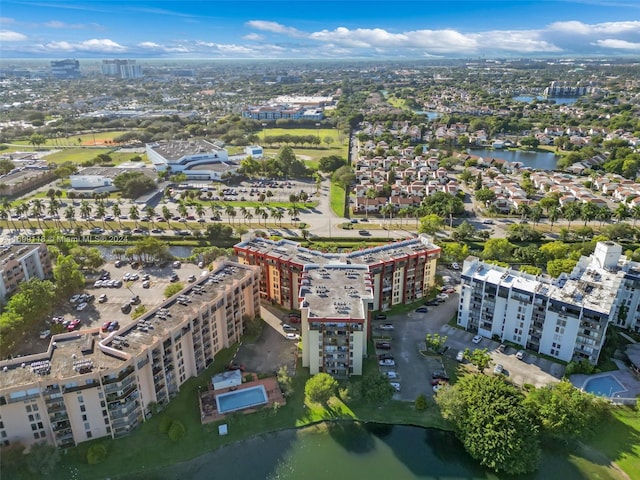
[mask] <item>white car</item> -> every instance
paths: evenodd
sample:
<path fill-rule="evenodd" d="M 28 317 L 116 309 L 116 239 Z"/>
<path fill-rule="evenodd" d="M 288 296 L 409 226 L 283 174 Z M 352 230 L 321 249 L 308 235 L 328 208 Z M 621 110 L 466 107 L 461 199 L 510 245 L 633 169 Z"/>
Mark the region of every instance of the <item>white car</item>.
<path fill-rule="evenodd" d="M 50 330 L 47 329 L 40 332 L 39 337 L 41 339 L 45 339 L 49 337 L 51 333 Z"/>
<path fill-rule="evenodd" d="M 442 387 L 443 389 L 443 385 L 442 383 L 438 383 L 432 387 L 434 393 L 437 393 Z"/>
<path fill-rule="evenodd" d="M 395 366 L 395 361 L 391 359 L 383 359 L 385 360 L 380 360 L 379 363 L 380 366 Z"/>
<path fill-rule="evenodd" d="M 463 362 L 464 360 L 464 352 L 465 351 L 461 350 L 457 353 L 456 358 L 456 360 L 459 362 Z"/>
<path fill-rule="evenodd" d="M 291 340 L 299 340 L 299 335 L 294 333 L 288 333 L 284 336 L 288 339 Z"/>
<path fill-rule="evenodd" d="M 445 300 L 449 298 L 449 295 L 445 293 L 439 293 L 436 297 L 436 298 Z"/>
<path fill-rule="evenodd" d="M 89 305 L 85 302 L 83 302 L 79 304 L 78 305 L 76 308 L 77 311 L 82 311 Z"/>
<path fill-rule="evenodd" d="M 515 356 L 516 356 L 517 359 L 522 360 L 523 360 L 525 356 L 525 351 L 523 350 L 521 350 L 517 352 Z"/>
<path fill-rule="evenodd" d="M 483 336 L 477 335 L 473 337 L 472 342 L 472 343 L 477 344 L 478 344 L 482 341 L 482 337 Z"/>
<path fill-rule="evenodd" d="M 393 371 L 388 371 L 384 373 L 389 379 L 398 379 L 398 375 L 397 372 Z"/>
<path fill-rule="evenodd" d="M 494 368 L 494 373 L 497 374 L 502 374 L 504 369 L 503 365 L 501 364 L 496 364 L 496 366 Z"/>
<path fill-rule="evenodd" d="M 394 388 L 395 392 L 400 392 L 400 383 L 396 382 L 390 382 L 390 385 Z"/>
<path fill-rule="evenodd" d="M 71 304 L 75 304 L 76 303 L 80 300 L 80 295 L 78 294 L 76 294 L 72 296 L 69 301 Z"/>
<path fill-rule="evenodd" d="M 382 330 L 394 330 L 394 325 L 392 324 L 384 324 L 379 327 Z"/>
<path fill-rule="evenodd" d="M 460 268 L 459 264 L 454 262 L 454 263 L 451 264 L 451 268 L 455 270 L 459 270 Z"/>

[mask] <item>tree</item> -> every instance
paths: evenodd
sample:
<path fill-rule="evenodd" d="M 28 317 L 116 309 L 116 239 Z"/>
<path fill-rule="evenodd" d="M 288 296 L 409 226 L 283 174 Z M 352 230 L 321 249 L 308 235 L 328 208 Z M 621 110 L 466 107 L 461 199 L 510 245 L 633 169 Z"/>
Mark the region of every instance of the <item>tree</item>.
<path fill-rule="evenodd" d="M 590 433 L 594 433 L 606 409 L 604 400 L 577 389 L 566 379 L 559 383 L 532 390 L 525 400 L 525 404 L 531 407 L 537 414 L 542 429 L 542 433 L 565 441 L 578 439 Z"/>
<path fill-rule="evenodd" d="M 440 352 L 443 348 L 448 338 L 447 336 L 442 336 L 437 333 L 433 334 L 429 333 L 425 336 L 426 344 L 427 349 L 431 350 L 435 352 Z"/>
<path fill-rule="evenodd" d="M 540 144 L 539 140 L 535 137 L 529 136 L 530 137 L 525 137 L 520 140 L 520 144 L 525 147 L 533 149 L 537 148 Z"/>
<path fill-rule="evenodd" d="M 428 405 L 428 403 L 425 395 L 424 394 L 420 394 L 416 399 L 414 403 L 414 408 L 418 411 L 423 411 L 427 409 Z"/>
<path fill-rule="evenodd" d="M 170 440 L 175 442 L 179 440 L 185 436 L 186 430 L 183 424 L 179 420 L 174 420 L 168 430 L 167 434 Z"/>
<path fill-rule="evenodd" d="M 15 164 L 11 161 L 7 159 L 0 159 L 0 175 L 4 175 L 8 173 L 15 168 Z"/>
<path fill-rule="evenodd" d="M 324 373 L 319 373 L 311 377 L 305 384 L 305 394 L 306 400 L 310 402 L 324 404 L 326 405 L 329 400 L 334 394 L 338 385 L 337 381 L 330 375 L 323 372 Z"/>
<path fill-rule="evenodd" d="M 504 381 L 500 376 L 465 375 L 450 387 L 441 389 L 436 397 L 436 401 L 444 418 L 449 420 L 453 423 L 456 434 L 469 454 L 483 465 L 498 472 L 519 476 L 536 469 L 540 457 L 539 436 L 535 415 L 524 403 L 524 396 L 514 387 Z"/>
<path fill-rule="evenodd" d="M 80 269 L 73 256 L 70 255 L 66 256 L 59 255 L 53 269 L 53 273 L 56 285 L 56 293 L 58 297 L 66 298 L 70 295 L 79 291 L 84 285 L 84 277 Z"/>
<path fill-rule="evenodd" d="M 106 458 L 107 454 L 107 449 L 104 444 L 98 443 L 99 444 L 94 444 L 88 449 L 87 454 L 87 461 L 89 465 L 95 465 L 100 463 Z"/>
<path fill-rule="evenodd" d="M 456 262 L 460 262 L 469 256 L 469 249 L 466 244 L 462 243 L 447 242 L 442 244 L 444 258 L 449 261 Z"/>
<path fill-rule="evenodd" d="M 464 357 L 480 371 L 482 374 L 489 365 L 492 360 L 486 348 L 484 349 L 475 349 L 472 351 L 466 348 L 464 352 Z"/>
<path fill-rule="evenodd" d="M 496 195 L 494 191 L 487 188 L 481 188 L 475 192 L 475 196 L 477 201 L 482 202 L 487 205 L 496 199 Z"/>
<path fill-rule="evenodd" d="M 278 369 L 277 374 L 277 380 L 281 390 L 284 396 L 287 397 L 293 393 L 293 384 L 292 379 L 289 375 L 287 367 L 283 365 Z"/>
<path fill-rule="evenodd" d="M 395 389 L 389 384 L 389 379 L 376 370 L 365 375 L 360 386 L 360 393 L 362 398 L 371 403 L 378 404 L 386 402 L 392 398 Z"/>
<path fill-rule="evenodd" d="M 43 135 L 35 133 L 29 137 L 29 143 L 36 147 L 36 148 L 46 143 L 46 139 Z"/>
<path fill-rule="evenodd" d="M 441 217 L 435 214 L 430 214 L 425 216 L 420 219 L 420 225 L 418 229 L 418 233 L 424 233 L 430 235 L 432 235 L 441 230 L 443 226 L 443 221 Z"/>
<path fill-rule="evenodd" d="M 451 238 L 456 241 L 462 241 L 471 239 L 475 236 L 477 231 L 475 227 L 470 224 L 465 220 L 451 233 Z"/>
<path fill-rule="evenodd" d="M 319 161 L 318 167 L 322 172 L 326 172 L 328 173 L 336 171 L 339 168 L 347 164 L 346 160 L 336 155 L 332 155 L 327 157 L 322 157 Z"/>
<path fill-rule="evenodd" d="M 104 264 L 104 259 L 100 250 L 94 247 L 88 247 L 79 245 L 75 245 L 69 251 L 69 255 L 78 263 L 78 267 L 94 270 L 98 268 Z"/>
<path fill-rule="evenodd" d="M 515 246 L 506 239 L 494 238 L 488 240 L 485 244 L 481 255 L 484 260 L 497 260 L 505 262 L 510 261 Z"/>
<path fill-rule="evenodd" d="M 125 172 L 118 175 L 113 179 L 113 185 L 117 188 L 122 191 L 122 196 L 128 198 L 135 198 L 153 190 L 156 188 L 156 184 L 153 179 L 139 171 L 135 171 L 133 172 Z"/>
<path fill-rule="evenodd" d="M 340 167 L 333 173 L 331 178 L 333 182 L 340 186 L 346 190 L 355 180 L 355 175 L 351 167 L 347 165 Z"/>
<path fill-rule="evenodd" d="M 537 241 L 541 238 L 542 234 L 534 229 L 528 225 L 524 224 L 511 224 L 507 229 L 507 238 L 511 241 L 529 242 L 533 241 Z"/>
<path fill-rule="evenodd" d="M 54 446 L 49 444 L 46 442 L 39 442 L 32 445 L 26 461 L 29 472 L 41 475 L 47 475 L 53 472 L 60 459 L 60 450 Z"/>
<path fill-rule="evenodd" d="M 562 273 L 570 273 L 576 265 L 577 261 L 572 259 L 554 259 L 547 262 L 546 270 L 549 275 L 553 277 L 558 277 Z"/>
<path fill-rule="evenodd" d="M 177 282 L 169 285 L 165 288 L 164 293 L 165 298 L 169 298 L 178 293 L 182 290 L 184 289 L 184 284 L 181 282 Z"/>

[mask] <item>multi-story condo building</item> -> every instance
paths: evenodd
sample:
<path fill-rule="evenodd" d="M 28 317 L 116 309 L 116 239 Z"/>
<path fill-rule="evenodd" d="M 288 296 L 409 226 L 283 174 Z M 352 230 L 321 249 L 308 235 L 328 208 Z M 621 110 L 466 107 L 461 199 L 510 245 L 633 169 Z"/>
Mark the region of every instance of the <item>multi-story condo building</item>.
<path fill-rule="evenodd" d="M 20 282 L 35 278 L 44 279 L 50 277 L 52 272 L 52 267 L 50 258 L 46 244 L 26 244 L 16 243 L 0 248 L 0 302 L 4 302 L 5 298 L 16 291 Z"/>
<path fill-rule="evenodd" d="M 81 77 L 79 61 L 74 59 L 66 59 L 64 60 L 52 60 L 50 64 L 51 66 L 51 74 L 53 78 L 60 79 L 75 79 Z"/>
<path fill-rule="evenodd" d="M 213 266 L 213 271 L 131 323 L 113 331 L 95 328 L 53 336 L 46 352 L 0 362 L 0 443 L 19 442 L 26 445 L 43 440 L 62 447 L 105 436 L 116 438 L 125 435 L 150 416 L 155 404 L 165 404 L 179 392 L 181 386 L 188 378 L 199 374 L 212 363 L 217 352 L 240 340 L 243 331 L 245 318 L 259 315 L 259 268 L 225 260 Z"/>
<path fill-rule="evenodd" d="M 299 297 L 301 313 L 302 348 L 302 365 L 310 368 L 310 374 L 325 372 L 337 377 L 345 377 L 362 374 L 362 360 L 366 355 L 370 312 L 373 308 L 373 288 L 369 270 L 366 265 L 329 263 L 324 265 L 310 264 L 305 265 L 300 276 L 300 284 Z"/>
<path fill-rule="evenodd" d="M 143 78 L 143 74 L 142 67 L 136 63 L 136 60 L 106 59 L 101 62 L 101 73 L 106 76 L 113 76 L 125 79 Z"/>
<path fill-rule="evenodd" d="M 168 171 L 172 174 L 177 173 L 184 173 L 190 180 L 220 180 L 224 174 L 234 173 L 239 167 L 239 163 L 229 160 L 228 153 L 224 148 L 204 140 L 194 140 L 192 141 L 176 141 L 150 144 L 146 144 L 146 152 L 156 171 Z"/>
<path fill-rule="evenodd" d="M 285 240 L 274 241 L 251 235 L 233 247 L 241 263 L 259 266 L 261 270 L 260 291 L 262 298 L 276 303 L 288 309 L 300 309 L 300 300 L 298 295 L 301 285 L 301 277 L 305 266 L 310 264 L 324 266 L 330 264 L 363 265 L 367 267 L 373 288 L 373 310 L 386 310 L 397 304 L 413 302 L 422 298 L 435 283 L 436 264 L 441 251 L 440 247 L 434 245 L 428 237 L 421 235 L 416 238 L 396 242 L 343 254 L 326 253 L 308 249 L 293 241 Z"/>
<path fill-rule="evenodd" d="M 528 349 L 566 361 L 585 359 L 594 364 L 598 361 L 609 323 L 636 331 L 640 330 L 640 264 L 628 260 L 622 253 L 622 247 L 612 242 L 598 242 L 593 256 L 581 257 L 572 272 L 555 278 L 531 275 L 482 262 L 474 257 L 469 257 L 464 263 L 457 323 L 466 329 L 487 337 L 494 337 L 521 345 Z"/>

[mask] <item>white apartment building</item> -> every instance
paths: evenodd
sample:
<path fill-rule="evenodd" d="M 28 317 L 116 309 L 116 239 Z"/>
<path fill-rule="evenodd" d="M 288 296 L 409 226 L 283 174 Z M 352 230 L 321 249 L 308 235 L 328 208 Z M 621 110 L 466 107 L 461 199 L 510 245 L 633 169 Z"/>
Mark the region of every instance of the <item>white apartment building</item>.
<path fill-rule="evenodd" d="M 224 260 L 214 265 L 212 271 L 154 309 L 116 331 L 104 333 L 100 327 L 53 336 L 47 351 L 0 362 L 0 445 L 19 442 L 25 446 L 43 440 L 61 447 L 71 446 L 90 439 L 108 436 L 115 438 L 126 435 L 150 416 L 155 404 L 165 404 L 178 394 L 181 386 L 187 379 L 203 372 L 214 360 L 216 353 L 241 339 L 245 318 L 259 316 L 259 268 Z"/>
<path fill-rule="evenodd" d="M 100 65 L 101 73 L 106 76 L 113 76 L 125 79 L 143 78 L 143 71 L 141 66 L 135 62 L 137 60 L 111 59 L 104 59 Z"/>
<path fill-rule="evenodd" d="M 46 244 L 27 244 L 15 243 L 0 248 L 0 302 L 4 302 L 5 298 L 16 291 L 20 283 L 34 278 L 44 279 L 52 276 L 52 267 L 48 249 Z"/>
<path fill-rule="evenodd" d="M 628 260 L 622 253 L 622 246 L 612 242 L 599 242 L 592 256 L 580 258 L 572 272 L 558 277 L 535 276 L 485 263 L 474 257 L 469 257 L 464 263 L 457 323 L 466 329 L 483 336 L 512 342 L 534 351 L 566 361 L 586 359 L 594 364 L 598 361 L 609 323 L 640 332 L 640 264 Z"/>

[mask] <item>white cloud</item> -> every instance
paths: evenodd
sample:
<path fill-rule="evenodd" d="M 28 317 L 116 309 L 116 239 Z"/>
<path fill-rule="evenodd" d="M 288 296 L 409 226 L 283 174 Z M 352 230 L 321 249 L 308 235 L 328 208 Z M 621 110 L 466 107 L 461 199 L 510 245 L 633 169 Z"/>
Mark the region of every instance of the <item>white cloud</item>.
<path fill-rule="evenodd" d="M 0 30 L 0 42 L 16 42 L 23 41 L 27 40 L 27 36 L 18 32 L 7 30 Z"/>
<path fill-rule="evenodd" d="M 256 33 L 251 33 L 241 37 L 245 40 L 254 41 L 260 41 L 264 39 L 265 38 L 261 35 Z"/>
<path fill-rule="evenodd" d="M 577 21 L 569 21 L 565 22 L 558 22 L 551 24 L 548 28 L 549 31 L 555 31 L 562 32 L 573 35 L 596 35 L 601 34 L 640 33 L 640 21 L 607 22 L 603 23 L 590 25 Z"/>
<path fill-rule="evenodd" d="M 104 53 L 116 53 L 128 51 L 127 47 L 121 45 L 109 39 L 91 39 L 76 43 L 64 41 L 56 41 L 45 44 L 45 45 L 41 47 L 48 51 L 81 52 Z"/>
<path fill-rule="evenodd" d="M 70 24 L 60 21 L 56 20 L 52 20 L 45 23 L 44 26 L 49 28 L 58 29 L 86 29 L 90 27 L 89 25 L 81 24 Z M 94 24 L 95 25 L 91 25 L 92 28 L 96 28 L 98 26 Z"/>
<path fill-rule="evenodd" d="M 154 49 L 162 49 L 163 47 L 157 43 L 148 41 L 149 42 L 142 42 L 137 44 L 137 46 L 141 48 Z"/>
<path fill-rule="evenodd" d="M 8 25 L 9 24 L 15 24 L 17 23 L 15 19 L 7 17 L 0 17 L 0 24 Z"/>
<path fill-rule="evenodd" d="M 293 37 L 306 37 L 307 34 L 295 28 L 283 25 L 276 22 L 259 20 L 247 21 L 246 25 L 257 30 L 266 31 L 274 33 L 283 34 Z"/>
<path fill-rule="evenodd" d="M 630 42 L 625 40 L 613 39 L 604 39 L 602 40 L 598 40 L 595 44 L 602 47 L 608 48 L 630 50 L 640 50 L 640 42 Z"/>

